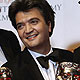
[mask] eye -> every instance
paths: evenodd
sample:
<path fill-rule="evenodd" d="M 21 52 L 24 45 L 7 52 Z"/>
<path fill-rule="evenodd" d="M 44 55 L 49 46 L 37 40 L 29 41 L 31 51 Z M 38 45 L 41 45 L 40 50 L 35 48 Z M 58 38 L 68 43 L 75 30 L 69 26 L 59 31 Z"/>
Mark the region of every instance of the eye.
<path fill-rule="evenodd" d="M 29 23 L 34 25 L 38 24 L 39 20 L 37 19 L 33 19 L 29 21 Z"/>
<path fill-rule="evenodd" d="M 23 23 L 19 23 L 15 26 L 17 26 L 17 29 L 22 29 L 24 25 Z"/>

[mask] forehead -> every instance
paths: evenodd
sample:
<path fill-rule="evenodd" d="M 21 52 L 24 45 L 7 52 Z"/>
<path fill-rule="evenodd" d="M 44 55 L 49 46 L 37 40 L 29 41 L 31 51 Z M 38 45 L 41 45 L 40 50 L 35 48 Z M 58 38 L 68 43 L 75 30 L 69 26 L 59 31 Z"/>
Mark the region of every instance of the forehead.
<path fill-rule="evenodd" d="M 16 15 L 16 18 L 19 18 L 24 16 L 25 18 L 25 16 L 28 17 L 43 17 L 40 10 L 36 8 L 33 8 L 29 10 L 24 12 L 23 11 L 19 11 Z"/>

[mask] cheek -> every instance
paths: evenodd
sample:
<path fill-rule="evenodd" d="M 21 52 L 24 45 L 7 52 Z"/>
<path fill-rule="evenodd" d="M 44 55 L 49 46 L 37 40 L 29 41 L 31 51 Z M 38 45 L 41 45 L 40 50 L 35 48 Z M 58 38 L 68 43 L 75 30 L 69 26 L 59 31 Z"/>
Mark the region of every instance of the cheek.
<path fill-rule="evenodd" d="M 43 32 L 45 29 L 45 25 L 43 24 L 37 24 L 39 25 L 34 26 L 35 30 L 37 30 L 39 32 Z"/>
<path fill-rule="evenodd" d="M 48 36 L 49 33 L 48 26 L 42 25 L 41 26 L 37 28 L 37 29 L 41 36 L 45 37 Z"/>

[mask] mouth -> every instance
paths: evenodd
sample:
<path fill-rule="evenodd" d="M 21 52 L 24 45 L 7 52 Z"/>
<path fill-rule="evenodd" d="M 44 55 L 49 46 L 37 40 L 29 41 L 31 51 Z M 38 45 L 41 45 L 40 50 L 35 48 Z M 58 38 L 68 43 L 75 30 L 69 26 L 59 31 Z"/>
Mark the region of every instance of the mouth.
<path fill-rule="evenodd" d="M 39 34 L 33 34 L 35 35 L 30 35 L 27 37 L 25 38 L 29 40 L 34 40 L 37 36 Z"/>

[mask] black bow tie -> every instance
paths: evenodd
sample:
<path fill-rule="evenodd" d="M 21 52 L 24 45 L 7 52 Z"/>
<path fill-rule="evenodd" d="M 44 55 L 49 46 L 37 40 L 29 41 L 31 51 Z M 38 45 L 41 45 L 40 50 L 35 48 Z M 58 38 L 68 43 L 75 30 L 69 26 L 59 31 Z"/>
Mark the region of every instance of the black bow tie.
<path fill-rule="evenodd" d="M 42 56 L 37 58 L 42 67 L 48 69 L 49 67 L 48 61 L 49 59 L 55 62 L 61 63 L 59 62 L 65 62 L 66 60 L 66 62 L 74 60 L 73 59 L 73 53 L 69 51 L 65 50 L 57 49 L 59 50 L 54 50 L 54 52 L 53 52 L 49 55 L 45 57 Z"/>
<path fill-rule="evenodd" d="M 58 57 L 57 57 L 55 52 L 57 51 L 55 51 L 53 52 L 49 55 L 45 57 L 43 56 L 37 57 L 37 59 L 43 68 L 44 68 L 48 69 L 49 67 L 48 61 L 49 59 L 55 62 L 59 61 L 58 60 Z"/>

